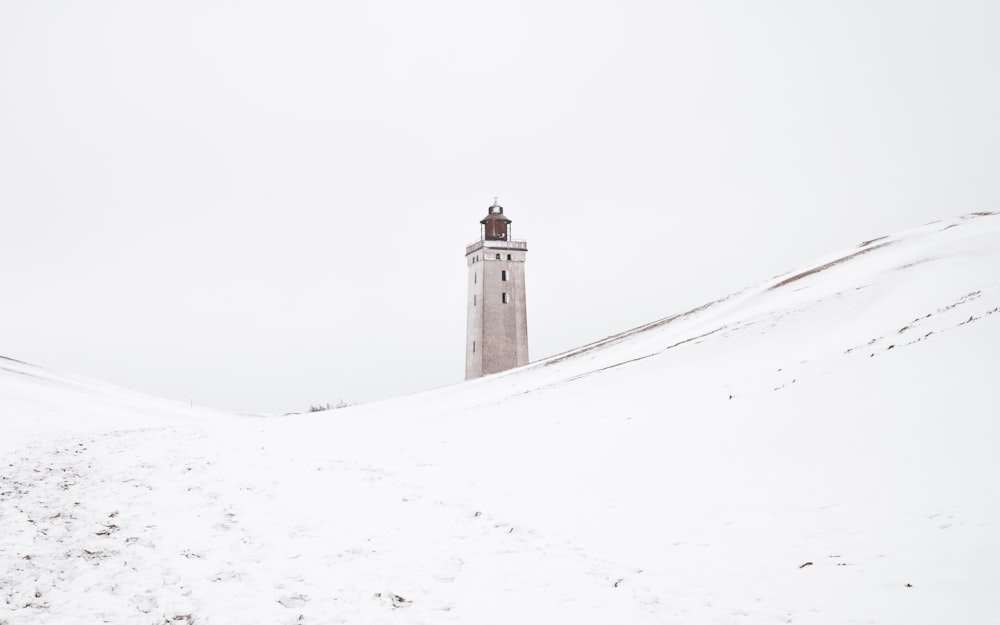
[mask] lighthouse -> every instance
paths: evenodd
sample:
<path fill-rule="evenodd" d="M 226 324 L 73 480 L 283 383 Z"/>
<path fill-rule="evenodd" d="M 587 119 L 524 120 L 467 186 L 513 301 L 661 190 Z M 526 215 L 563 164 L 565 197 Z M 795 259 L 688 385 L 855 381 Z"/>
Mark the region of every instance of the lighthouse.
<path fill-rule="evenodd" d="M 527 241 L 511 239 L 511 222 L 504 214 L 504 209 L 495 200 L 480 223 L 480 238 L 465 247 L 468 272 L 466 380 L 528 364 L 527 326 L 524 269 L 527 250 Z"/>

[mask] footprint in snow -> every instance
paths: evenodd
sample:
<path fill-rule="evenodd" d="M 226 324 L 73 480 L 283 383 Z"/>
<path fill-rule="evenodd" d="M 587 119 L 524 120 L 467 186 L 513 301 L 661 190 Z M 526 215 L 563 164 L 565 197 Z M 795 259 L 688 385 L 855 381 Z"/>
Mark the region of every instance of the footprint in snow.
<path fill-rule="evenodd" d="M 301 594 L 294 594 L 282 598 L 277 601 L 285 608 L 295 608 L 304 606 L 309 600 L 308 596 Z"/>
<path fill-rule="evenodd" d="M 137 610 L 145 614 L 150 613 L 159 604 L 154 596 L 147 594 L 144 595 L 137 595 L 132 598 L 131 603 Z"/>

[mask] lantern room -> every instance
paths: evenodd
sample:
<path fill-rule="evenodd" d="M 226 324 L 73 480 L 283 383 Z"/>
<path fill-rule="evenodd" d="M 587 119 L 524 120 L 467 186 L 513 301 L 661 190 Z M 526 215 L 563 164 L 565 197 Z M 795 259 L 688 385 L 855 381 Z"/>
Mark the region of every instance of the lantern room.
<path fill-rule="evenodd" d="M 484 240 L 501 241 L 506 241 L 510 239 L 509 225 L 512 221 L 503 214 L 503 208 L 495 201 L 490 207 L 488 215 L 480 222 L 484 226 L 483 235 Z"/>

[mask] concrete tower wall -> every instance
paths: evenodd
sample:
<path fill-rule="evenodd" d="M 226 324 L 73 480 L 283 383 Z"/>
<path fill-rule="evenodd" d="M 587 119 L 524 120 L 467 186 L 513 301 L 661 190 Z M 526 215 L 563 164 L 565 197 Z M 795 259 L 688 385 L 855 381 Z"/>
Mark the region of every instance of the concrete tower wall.
<path fill-rule="evenodd" d="M 482 307 L 483 299 L 483 269 L 482 254 L 481 250 L 474 253 L 467 253 L 467 263 L 469 268 L 468 277 L 467 326 L 466 363 L 465 379 L 481 377 L 483 369 L 483 311 Z"/>
<path fill-rule="evenodd" d="M 482 240 L 468 246 L 466 256 L 469 269 L 467 311 L 466 380 L 498 372 L 528 363 L 527 325 L 524 264 L 528 245 L 523 241 L 498 241 Z"/>

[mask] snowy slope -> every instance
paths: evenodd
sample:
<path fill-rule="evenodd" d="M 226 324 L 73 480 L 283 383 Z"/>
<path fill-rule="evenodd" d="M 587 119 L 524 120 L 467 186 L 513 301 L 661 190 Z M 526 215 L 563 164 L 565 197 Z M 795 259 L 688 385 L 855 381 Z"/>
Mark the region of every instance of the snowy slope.
<path fill-rule="evenodd" d="M 67 432 L 104 431 L 124 427 L 156 427 L 184 423 L 201 424 L 204 418 L 214 413 L 137 393 L 98 381 L 58 373 L 0 355 L 0 423 L 3 427 L 0 442 L 0 452 L 16 445 L 19 440 L 33 438 L 53 432 Z"/>
<path fill-rule="evenodd" d="M 715 302 L 514 371 L 413 396 L 325 413 L 262 420 L 211 414 L 0 360 L 0 420 L 4 434 L 0 497 L 0 623 L 874 623 L 1000 623 L 1000 524 L 996 349 L 1000 340 L 1000 216 L 985 213 L 945 221 L 864 243 Z M 655 277 L 669 289 L 670 274 Z"/>

